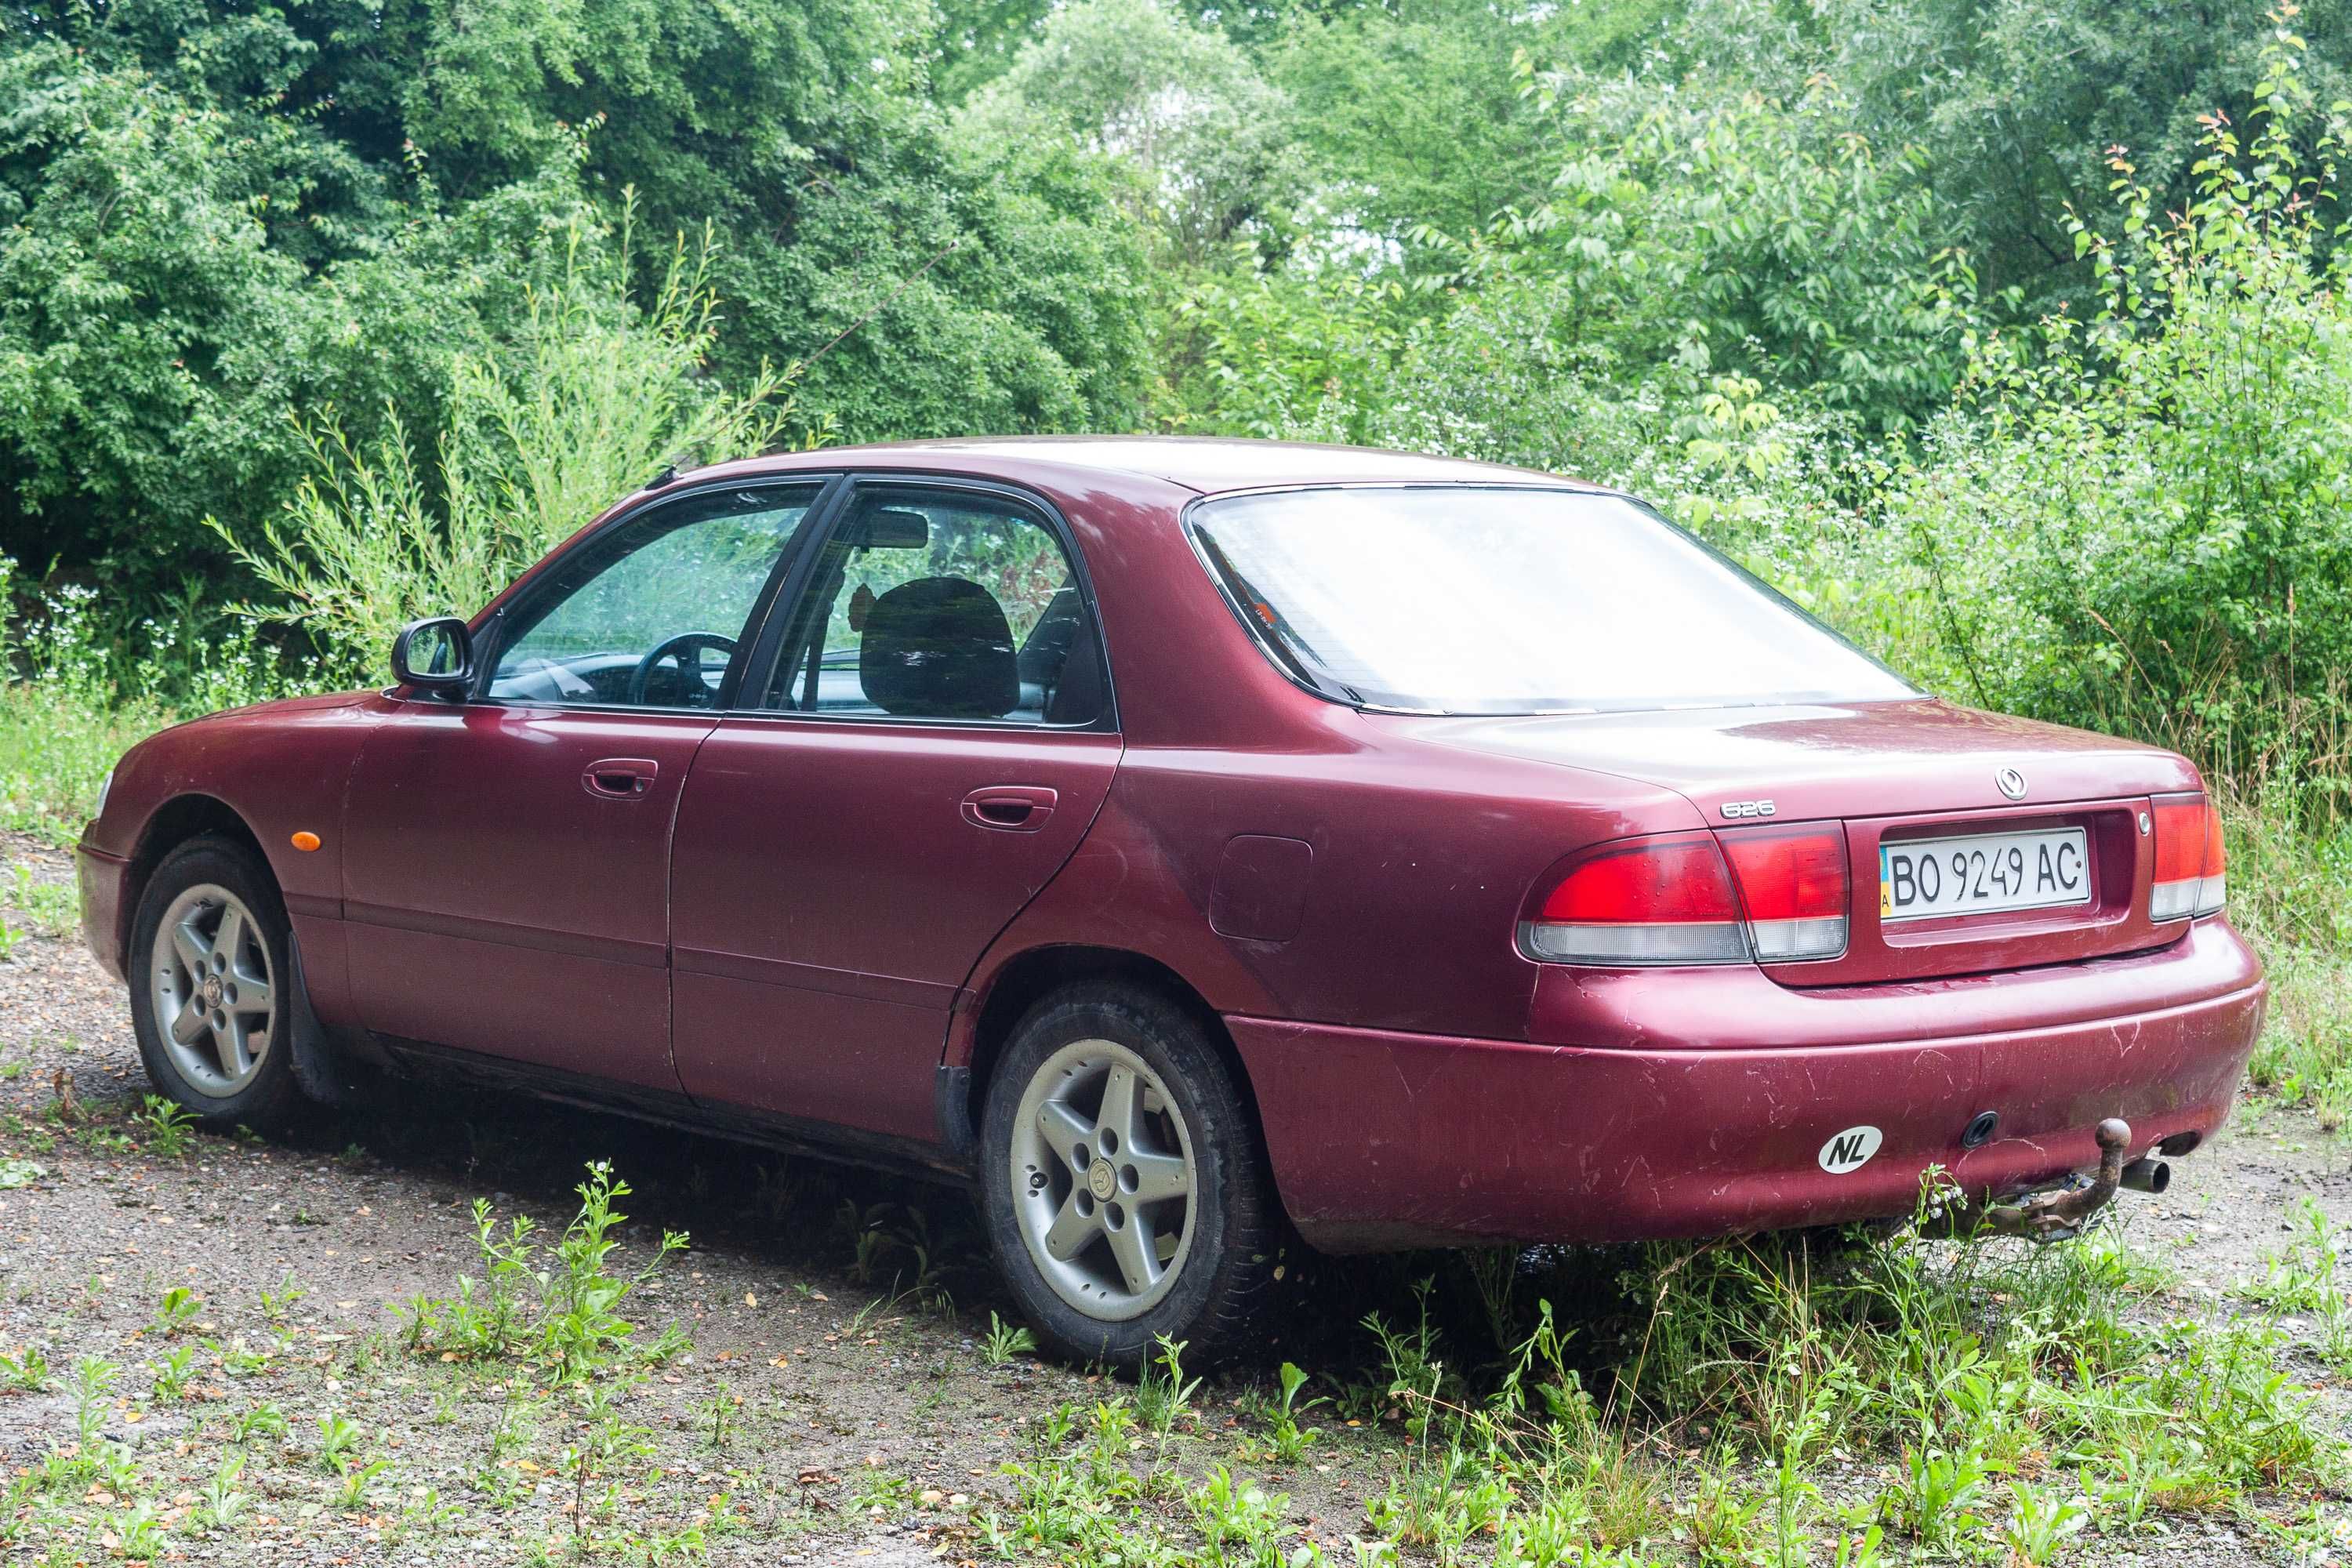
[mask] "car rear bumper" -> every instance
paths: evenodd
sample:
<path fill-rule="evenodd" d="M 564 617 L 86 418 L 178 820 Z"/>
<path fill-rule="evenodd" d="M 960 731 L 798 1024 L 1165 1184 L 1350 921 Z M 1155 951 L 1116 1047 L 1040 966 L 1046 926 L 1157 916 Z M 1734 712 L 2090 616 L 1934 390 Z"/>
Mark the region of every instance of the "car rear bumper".
<path fill-rule="evenodd" d="M 86 944 L 108 974 L 118 981 L 123 979 L 124 914 L 131 871 L 130 861 L 94 848 L 86 842 L 76 846 L 75 859 L 79 885 L 81 927 Z"/>
<path fill-rule="evenodd" d="M 1721 986 L 1704 1046 L 1654 1036 L 1637 1046 L 1581 1047 L 1438 1037 L 1241 1017 L 1227 1020 L 1255 1088 L 1281 1196 L 1304 1237 L 1327 1251 L 1374 1250 L 1481 1240 L 1595 1242 L 1727 1234 L 1908 1215 L 1927 1168 L 1940 1164 L 1969 1192 L 2004 1196 L 2097 1163 L 2093 1127 L 2108 1115 L 2130 1121 L 2136 1150 L 2186 1132 L 2210 1134 L 2223 1123 L 2259 1031 L 2267 994 L 2256 962 L 2226 924 L 2205 921 L 2164 952 L 2068 966 L 2083 986 L 2111 994 L 2117 965 L 2129 965 L 2142 1005 L 2097 1018 L 2069 1017 L 2047 973 L 2027 987 L 2043 1021 L 1877 1042 L 1844 1037 L 1857 1017 L 1885 1024 L 1884 1005 L 1902 998 L 1955 1023 L 1994 1016 L 2001 975 L 1925 984 L 1791 994 L 1758 971 L 1648 971 L 1639 981 L 1664 994 L 1696 984 Z M 1874 1127 L 1884 1142 L 1867 1163 L 1841 1175 L 1823 1168 L 1824 1149 L 1841 1134 Z M 1744 983 L 1761 987 L 1752 1014 L 1775 1033 L 1743 1044 L 1719 1021 Z M 2000 1117 L 1994 1138 L 1974 1150 L 1960 1142 L 1972 1118 L 1989 1110 Z M 1686 994 L 1661 1013 L 1690 1010 Z M 1613 975 L 1619 1016 L 1628 998 Z"/>

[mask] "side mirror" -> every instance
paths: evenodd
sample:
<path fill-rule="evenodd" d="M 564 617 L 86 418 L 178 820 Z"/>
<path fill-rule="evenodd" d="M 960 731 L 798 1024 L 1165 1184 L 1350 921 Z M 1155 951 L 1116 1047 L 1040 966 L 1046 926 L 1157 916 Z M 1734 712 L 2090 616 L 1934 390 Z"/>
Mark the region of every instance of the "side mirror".
<path fill-rule="evenodd" d="M 474 673 L 472 646 L 467 623 L 451 616 L 419 619 L 404 626 L 395 638 L 391 656 L 392 672 L 397 683 L 455 700 L 463 697 L 471 685 Z"/>

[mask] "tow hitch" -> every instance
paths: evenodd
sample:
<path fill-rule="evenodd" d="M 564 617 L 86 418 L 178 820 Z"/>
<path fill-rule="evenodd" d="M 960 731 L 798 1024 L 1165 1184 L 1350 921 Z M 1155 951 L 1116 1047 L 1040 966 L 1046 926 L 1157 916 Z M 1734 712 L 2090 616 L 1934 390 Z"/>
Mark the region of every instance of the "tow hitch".
<path fill-rule="evenodd" d="M 2110 1202 L 2119 1187 L 2160 1194 L 2168 1184 L 2168 1165 L 2147 1158 L 2126 1163 L 2124 1157 L 2133 1137 L 2127 1121 L 2111 1117 L 2100 1122 L 2094 1132 L 2102 1155 L 2096 1173 L 2088 1182 L 2044 1192 L 2011 1203 L 1977 1204 L 1962 1196 L 1943 1211 L 1941 1226 L 1951 1235 L 1986 1234 L 2018 1237 L 2048 1243 L 2078 1235 L 2089 1219 Z"/>

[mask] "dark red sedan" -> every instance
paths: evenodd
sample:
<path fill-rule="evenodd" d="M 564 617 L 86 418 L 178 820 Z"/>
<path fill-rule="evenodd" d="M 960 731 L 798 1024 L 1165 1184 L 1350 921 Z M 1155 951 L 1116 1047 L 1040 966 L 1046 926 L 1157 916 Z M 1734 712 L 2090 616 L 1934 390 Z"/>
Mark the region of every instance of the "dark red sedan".
<path fill-rule="evenodd" d="M 976 1184 L 1007 1283 L 1046 1337 L 1071 1352 L 1131 1362 L 1161 1332 L 1210 1351 L 1238 1333 L 1288 1226 L 1323 1249 L 1701 1235 L 1907 1214 L 1930 1165 L 1979 1194 L 2043 1186 L 2093 1163 L 2102 1117 L 2177 1154 L 2224 1121 L 2265 1003 L 2259 965 L 2225 921 L 2218 818 L 2179 755 L 1929 699 L 1631 498 L 1536 473 L 1374 451 L 1218 441 L 1046 438 L 907 445 L 769 458 L 662 479 L 601 516 L 470 621 L 419 622 L 395 648 L 392 689 L 278 702 L 181 725 L 131 750 L 79 848 L 88 939 L 128 989 L 153 1082 L 214 1127 L 283 1120 L 304 1096 L 352 1097 L 373 1070 L 451 1071 L 666 1121 L 959 1175 Z"/>

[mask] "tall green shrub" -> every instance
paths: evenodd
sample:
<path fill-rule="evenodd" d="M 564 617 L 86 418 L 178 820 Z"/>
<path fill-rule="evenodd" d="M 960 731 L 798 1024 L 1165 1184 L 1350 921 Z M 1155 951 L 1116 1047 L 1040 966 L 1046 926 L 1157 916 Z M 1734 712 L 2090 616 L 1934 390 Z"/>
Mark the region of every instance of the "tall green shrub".
<path fill-rule="evenodd" d="M 532 293 L 522 326 L 500 351 L 456 358 L 431 471 L 422 467 L 395 410 L 387 435 L 369 444 L 349 439 L 331 410 L 305 430 L 315 465 L 278 516 L 255 529 L 207 520 L 278 603 L 259 613 L 303 627 L 339 679 L 372 672 L 404 621 L 434 613 L 471 614 L 520 573 L 615 499 L 641 487 L 667 463 L 720 461 L 772 446 L 792 418 L 784 391 L 798 371 L 762 371 L 740 392 L 723 389 L 701 373 L 716 336 L 716 298 L 707 280 L 709 243 L 691 252 L 681 239 L 661 287 L 643 303 L 631 299 L 621 252 L 608 255 L 593 231 L 575 227 L 568 267 L 558 284 Z"/>
<path fill-rule="evenodd" d="M 2352 307 L 2344 297 L 2347 268 L 2326 252 L 2336 212 L 2334 134 L 2321 135 L 2315 164 L 2295 151 L 2309 102 L 2298 81 L 2300 42 L 2282 29 L 2254 94 L 2262 108 L 2245 142 L 2218 117 L 2210 127 L 2199 199 L 2177 219 L 2161 219 L 2120 153 L 2113 160 L 2123 220 L 2111 237 L 2078 225 L 2076 247 L 2099 271 L 2105 305 L 2088 324 L 2059 316 L 2028 337 L 1994 337 L 1976 354 L 1967 413 L 1948 423 L 1897 479 L 1888 514 L 1948 608 L 1942 624 L 1953 657 L 1979 700 L 2180 744 L 2231 776 L 2291 778 L 2306 797 L 2335 811 L 2347 801 L 2344 743 L 2352 689 Z"/>

